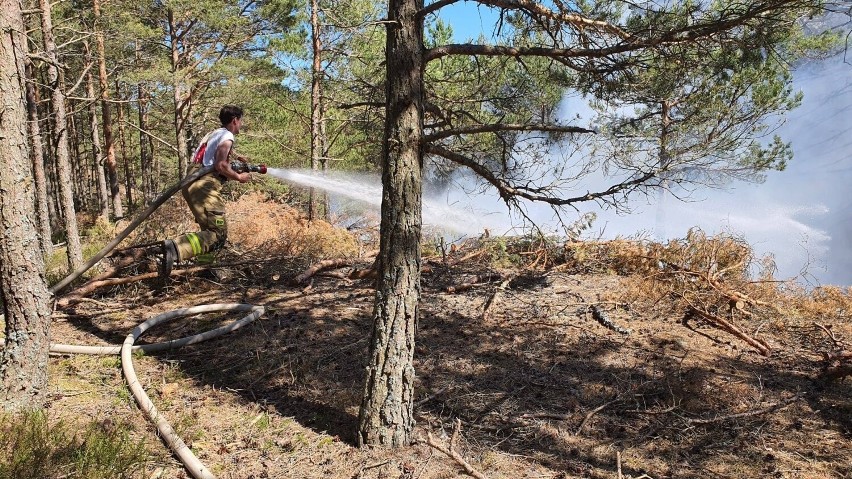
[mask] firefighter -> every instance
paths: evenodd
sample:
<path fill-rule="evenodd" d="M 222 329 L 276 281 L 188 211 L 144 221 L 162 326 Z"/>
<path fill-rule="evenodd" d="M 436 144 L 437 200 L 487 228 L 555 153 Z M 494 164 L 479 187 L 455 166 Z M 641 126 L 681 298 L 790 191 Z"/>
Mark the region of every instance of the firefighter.
<path fill-rule="evenodd" d="M 200 228 L 198 232 L 186 234 L 176 238 L 164 240 L 162 247 L 162 262 L 161 275 L 166 278 L 170 275 L 174 262 L 195 258 L 208 262 L 212 261 L 212 253 L 223 247 L 227 237 L 227 225 L 225 215 L 225 206 L 220 193 L 224 182 L 230 179 L 244 183 L 250 181 L 251 175 L 247 172 L 235 172 L 229 160 L 235 141 L 235 136 L 241 131 L 243 111 L 239 106 L 226 105 L 220 109 L 219 118 L 222 126 L 206 135 L 194 152 L 193 159 L 187 174 L 191 174 L 201 168 L 212 165 L 214 170 L 184 187 L 182 193 Z"/>

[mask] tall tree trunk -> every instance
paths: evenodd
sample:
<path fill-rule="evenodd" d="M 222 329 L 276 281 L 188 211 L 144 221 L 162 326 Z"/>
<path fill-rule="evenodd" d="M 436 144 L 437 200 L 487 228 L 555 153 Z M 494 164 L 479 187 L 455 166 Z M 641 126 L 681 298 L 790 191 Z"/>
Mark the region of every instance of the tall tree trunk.
<path fill-rule="evenodd" d="M 185 119 L 188 114 L 188 104 L 184 90 L 184 84 L 181 75 L 180 55 L 179 46 L 180 40 L 174 17 L 174 12 L 169 8 L 168 13 L 169 37 L 171 49 L 171 63 L 173 79 L 174 125 L 176 143 L 176 147 L 178 151 L 178 178 L 182 178 L 184 169 L 188 162 L 187 143 L 185 128 Z"/>
<path fill-rule="evenodd" d="M 41 241 L 42 252 L 45 256 L 52 251 L 52 236 L 48 206 L 47 182 L 44 167 L 45 161 L 42 140 L 41 129 L 39 124 L 37 91 L 34 84 L 35 77 L 33 63 L 27 60 L 26 67 L 26 96 L 28 120 L 28 131 L 30 140 L 33 177 L 35 184 L 39 237 Z"/>
<path fill-rule="evenodd" d="M 64 223 L 62 219 L 60 200 L 57 186 L 58 182 L 58 175 L 56 165 L 56 152 L 54 136 L 51 132 L 56 131 L 55 126 L 55 122 L 52 114 L 53 110 L 51 98 L 48 98 L 46 106 L 42 110 L 39 118 L 46 118 L 45 122 L 47 134 L 43 135 L 45 142 L 45 170 L 47 182 L 48 198 L 48 208 L 52 231 L 56 232 L 64 229 Z M 40 85 L 48 85 L 47 73 L 43 72 L 40 79 Z M 37 94 L 40 89 L 36 89 Z"/>
<path fill-rule="evenodd" d="M 77 118 L 83 113 L 76 109 L 73 100 L 67 104 L 69 111 L 73 112 L 67 118 L 67 124 L 70 143 L 70 148 L 73 153 L 69 156 L 70 162 L 70 169 L 77 173 L 73 175 L 73 200 L 77 210 L 83 211 L 87 211 L 91 210 L 93 204 L 89 195 L 90 189 L 85 186 L 89 183 L 92 172 L 91 169 L 86 167 L 87 163 L 82 162 L 83 155 L 81 154 L 82 144 L 80 136 L 82 129 L 76 126 L 83 121 Z M 60 82 L 60 88 L 64 88 L 61 77 Z"/>
<path fill-rule="evenodd" d="M 127 139 L 126 135 L 125 122 L 126 120 L 122 101 L 128 96 L 123 94 L 118 81 L 116 79 L 116 90 L 117 96 L 120 101 L 117 105 L 118 127 L 118 135 L 121 152 L 122 164 L 124 165 L 125 183 L 125 195 L 128 203 L 128 207 L 132 212 L 134 199 L 133 192 L 135 185 L 135 176 L 133 170 L 133 165 L 128 154 Z"/>
<path fill-rule="evenodd" d="M 148 114 L 147 110 L 148 98 L 147 88 L 143 82 L 137 83 L 137 105 L 139 134 L 140 156 L 140 174 L 142 182 L 142 188 L 144 204 L 148 204 L 154 199 L 156 190 L 155 171 L 153 160 L 153 147 L 150 136 L 147 134 L 148 128 Z M 137 39 L 135 46 L 135 54 L 136 66 L 139 67 L 141 59 L 141 45 Z"/>
<path fill-rule="evenodd" d="M 414 336 L 418 315 L 420 291 L 420 258 L 422 183 L 421 143 L 423 122 L 423 75 L 422 26 L 415 13 L 423 6 L 422 0 L 389 0 L 386 52 L 386 119 L 383 143 L 383 190 L 376 298 L 365 389 L 359 413 L 358 444 L 400 448 L 411 443 L 414 426 L 413 406 L 415 373 L 413 366 Z"/>
<path fill-rule="evenodd" d="M 319 169 L 319 164 L 323 151 L 323 140 L 321 136 L 322 110 L 322 45 L 318 11 L 319 7 L 318 0 L 311 0 L 310 6 L 311 12 L 311 28 L 313 60 L 312 65 L 311 112 L 311 170 L 315 172 Z M 319 200 L 316 196 L 320 193 L 313 186 L 309 191 L 309 220 L 316 220 Z"/>
<path fill-rule="evenodd" d="M 39 6 L 41 13 L 42 33 L 46 55 L 49 61 L 48 68 L 48 75 L 50 86 L 53 90 L 52 95 L 53 112 L 55 121 L 56 153 L 58 184 L 65 225 L 67 248 L 67 254 L 70 270 L 76 270 L 83 266 L 83 258 L 76 217 L 69 152 L 69 144 L 66 111 L 65 95 L 61 83 L 60 72 L 58 68 L 58 54 L 52 31 L 51 7 L 49 0 L 39 0 Z"/>
<path fill-rule="evenodd" d="M 150 140 L 150 135 L 147 134 L 148 123 L 147 102 L 147 92 L 144 85 L 141 83 L 137 85 L 138 93 L 138 112 L 140 155 L 140 163 L 143 191 L 144 203 L 148 204 L 155 198 L 155 171 L 153 163 L 153 150 Z"/>
<path fill-rule="evenodd" d="M 90 130 L 92 149 L 92 156 L 97 185 L 99 213 L 105 220 L 109 220 L 109 194 L 107 188 L 105 168 L 102 162 L 102 147 L 98 127 L 98 121 L 95 102 L 92 100 L 88 104 L 88 110 L 90 125 Z M 92 99 L 95 98 L 94 80 L 91 74 L 87 73 L 86 78 L 87 96 Z"/>
<path fill-rule="evenodd" d="M 98 71 L 102 116 L 103 123 L 104 145 L 106 156 L 104 165 L 108 177 L 114 218 L 120 218 L 124 216 L 117 172 L 117 165 L 113 134 L 111 112 L 109 100 L 109 93 L 105 54 L 104 37 L 99 24 L 101 16 L 100 0 L 93 0 L 93 8 L 98 66 Z"/>
<path fill-rule="evenodd" d="M 321 97 L 321 101 L 320 105 L 321 109 L 320 134 L 320 137 L 322 141 L 322 155 L 320 159 L 321 169 L 324 176 L 327 175 L 329 163 L 329 150 L 326 131 L 327 119 L 327 104 Z M 324 213 L 324 218 L 327 222 L 331 222 L 330 205 L 330 197 L 327 191 L 323 190 L 321 192 L 321 201 Z"/>
<path fill-rule="evenodd" d="M 0 154 L 0 223 L 3 227 L 3 233 L 0 237 L 0 287 L 5 318 L 5 341 L 0 357 L 0 397 L 4 411 L 17 411 L 41 407 L 46 397 L 48 379 L 47 372 L 50 316 L 49 295 L 44 275 L 44 264 L 36 226 L 33 221 L 35 208 L 32 176 L 28 164 L 27 129 L 27 113 L 24 92 L 25 75 L 24 66 L 27 49 L 20 0 L 0 0 L 0 70 L 0 109 L 3 113 L 0 125 L 0 136 L 4 139 Z"/>

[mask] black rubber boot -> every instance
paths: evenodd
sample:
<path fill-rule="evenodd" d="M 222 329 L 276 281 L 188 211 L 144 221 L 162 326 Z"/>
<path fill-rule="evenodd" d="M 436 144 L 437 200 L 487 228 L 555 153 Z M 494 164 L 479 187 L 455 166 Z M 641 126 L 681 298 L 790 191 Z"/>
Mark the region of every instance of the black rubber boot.
<path fill-rule="evenodd" d="M 178 255 L 175 243 L 171 240 L 163 240 L 162 249 L 162 258 L 161 267 L 159 272 L 162 279 L 167 280 L 170 276 L 174 264 L 178 259 Z"/>

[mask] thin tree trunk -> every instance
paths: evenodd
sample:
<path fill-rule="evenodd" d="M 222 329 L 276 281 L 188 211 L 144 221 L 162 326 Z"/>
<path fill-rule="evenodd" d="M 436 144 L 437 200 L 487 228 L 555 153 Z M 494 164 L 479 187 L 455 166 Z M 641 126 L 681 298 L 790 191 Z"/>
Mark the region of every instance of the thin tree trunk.
<path fill-rule="evenodd" d="M 43 112 L 39 117 L 48 119 L 45 122 L 47 133 L 44 137 L 45 141 L 45 170 L 47 182 L 48 194 L 48 208 L 51 224 L 52 231 L 56 232 L 65 229 L 62 218 L 60 200 L 57 186 L 58 182 L 58 175 L 56 165 L 56 151 L 54 137 L 52 132 L 56 132 L 55 121 L 51 121 L 53 109 L 51 99 L 47 98 L 47 105 L 43 108 Z M 45 86 L 48 82 L 45 71 L 41 77 L 40 84 Z M 38 95 L 39 90 L 35 89 Z"/>
<path fill-rule="evenodd" d="M 311 27 L 313 60 L 312 65 L 311 112 L 311 170 L 315 172 L 319 169 L 319 159 L 322 155 L 323 148 L 321 135 L 322 109 L 321 104 L 322 48 L 320 27 L 318 17 L 318 0 L 311 0 L 310 6 L 311 10 Z M 314 220 L 317 216 L 318 202 L 318 191 L 312 187 L 309 191 L 309 220 Z"/>
<path fill-rule="evenodd" d="M 75 102 L 71 101 L 67 103 L 68 110 L 73 113 L 67 116 L 67 124 L 70 143 L 70 148 L 73 154 L 69 155 L 69 164 L 71 171 L 77 172 L 73 176 L 73 202 L 77 209 L 83 211 L 90 211 L 95 203 L 92 202 L 89 192 L 97 190 L 88 188 L 87 184 L 91 182 L 92 169 L 85 167 L 87 163 L 83 163 L 82 159 L 81 146 L 82 142 L 80 136 L 82 132 L 82 128 L 77 127 L 78 123 L 83 123 L 77 116 L 84 114 L 75 108 Z M 64 90 L 64 85 L 60 76 L 60 88 Z"/>
<path fill-rule="evenodd" d="M 88 109 L 92 150 L 92 156 L 97 185 L 99 213 L 105 220 L 109 220 L 109 193 L 107 188 L 105 168 L 101 161 L 102 157 L 101 153 L 102 149 L 98 128 L 98 121 L 95 101 L 91 100 L 88 104 Z M 86 78 L 87 96 L 93 100 L 95 96 L 94 81 L 92 75 L 87 73 Z"/>
<path fill-rule="evenodd" d="M 128 151 L 125 124 L 125 113 L 123 103 L 119 102 L 117 106 L 118 126 L 118 135 L 121 152 L 122 164 L 124 165 L 125 183 L 125 194 L 129 209 L 132 211 L 134 202 L 133 189 L 136 187 L 135 182 L 135 176 L 133 170 L 133 165 L 129 158 Z M 118 81 L 116 79 L 116 92 L 119 100 L 124 100 L 127 95 L 123 95 Z"/>
<path fill-rule="evenodd" d="M 150 136 L 146 133 L 148 130 L 148 114 L 147 110 L 148 98 L 147 90 L 145 84 L 141 82 L 137 84 L 137 105 L 139 129 L 140 159 L 140 174 L 142 181 L 142 188 L 144 204 L 148 204 L 154 199 L 156 189 L 155 176 L 156 172 L 154 167 L 153 158 L 153 147 Z M 137 67 L 140 67 L 141 57 L 141 44 L 136 40 L 135 58 Z"/>
<path fill-rule="evenodd" d="M 70 270 L 75 270 L 83 266 L 83 258 L 74 205 L 74 197 L 69 152 L 69 143 L 65 96 L 58 67 L 58 54 L 52 31 L 51 7 L 49 0 L 39 0 L 39 6 L 41 13 L 42 34 L 45 48 L 45 54 L 49 61 L 47 69 L 50 86 L 53 90 L 52 95 L 53 112 L 55 120 L 56 154 L 56 160 L 60 198 L 64 218 L 67 244 L 67 254 Z"/>
<path fill-rule="evenodd" d="M 322 143 L 322 156 L 320 160 L 322 172 L 325 177 L 328 171 L 329 148 L 326 134 L 327 114 L 327 105 L 321 95 L 321 111 L 320 136 Z M 321 203 L 323 207 L 324 214 L 324 218 L 327 222 L 331 222 L 330 205 L 330 197 L 327 191 L 323 190 L 321 192 Z"/>
<path fill-rule="evenodd" d="M 28 128 L 31 150 L 31 160 L 36 193 L 37 214 L 42 251 L 43 255 L 48 255 L 52 250 L 52 236 L 48 206 L 47 184 L 44 166 L 45 161 L 38 115 L 38 102 L 36 89 L 34 83 L 35 76 L 32 62 L 26 61 L 26 95 L 28 119 Z"/>
<path fill-rule="evenodd" d="M 386 52 L 386 119 L 383 146 L 383 192 L 375 308 L 364 394 L 359 413 L 358 444 L 388 447 L 402 447 L 410 444 L 413 438 L 414 423 L 413 408 L 415 370 L 413 366 L 414 338 L 420 293 L 420 258 L 422 183 L 421 141 L 423 120 L 422 26 L 416 12 L 424 6 L 422 0 L 389 0 Z"/>
<path fill-rule="evenodd" d="M 44 263 L 36 226 L 33 221 L 35 208 L 32 176 L 28 165 L 27 126 L 27 111 L 24 92 L 26 78 L 24 68 L 27 50 L 21 6 L 18 0 L 0 0 L 0 78 L 0 110 L 3 116 L 0 125 L 0 137 L 4 139 L 0 154 L 0 223 L 5 231 L 0 236 L 0 287 L 5 318 L 5 335 L 4 346 L 0 355 L 0 395 L 4 411 L 16 411 L 39 408 L 45 403 L 48 381 L 47 369 L 49 348 L 50 298 L 44 276 Z"/>
<path fill-rule="evenodd" d="M 181 72 L 179 45 L 180 41 L 174 17 L 173 11 L 169 8 L 168 15 L 169 37 L 171 49 L 171 63 L 173 79 L 174 125 L 176 143 L 176 147 L 178 151 L 178 178 L 182 178 L 188 155 L 187 150 L 187 142 L 185 130 L 185 118 L 188 112 L 183 111 L 188 107 L 188 103 L 185 97 L 183 80 L 180 78 Z"/>
<path fill-rule="evenodd" d="M 99 25 L 101 16 L 100 5 L 100 0 L 93 0 L 94 25 L 98 62 L 98 71 L 104 138 L 104 145 L 106 156 L 104 165 L 109 181 L 110 197 L 113 209 L 114 218 L 120 218 L 124 216 L 121 198 L 117 170 L 117 165 L 113 135 L 111 112 L 109 101 L 108 81 L 106 67 L 104 37 Z"/>

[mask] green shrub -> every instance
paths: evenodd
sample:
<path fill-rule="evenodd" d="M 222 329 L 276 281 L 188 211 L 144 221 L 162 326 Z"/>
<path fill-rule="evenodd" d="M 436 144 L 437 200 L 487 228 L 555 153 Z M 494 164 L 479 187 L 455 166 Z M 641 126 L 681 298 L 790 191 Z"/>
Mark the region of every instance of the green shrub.
<path fill-rule="evenodd" d="M 12 415 L 6 415 L 0 418 L 0 479 L 31 479 L 76 478 L 96 479 L 141 477 L 150 456 L 142 443 L 131 439 L 126 428 L 94 422 L 82 427 L 77 427 L 61 421 L 51 423 L 42 411 L 35 411 Z"/>

